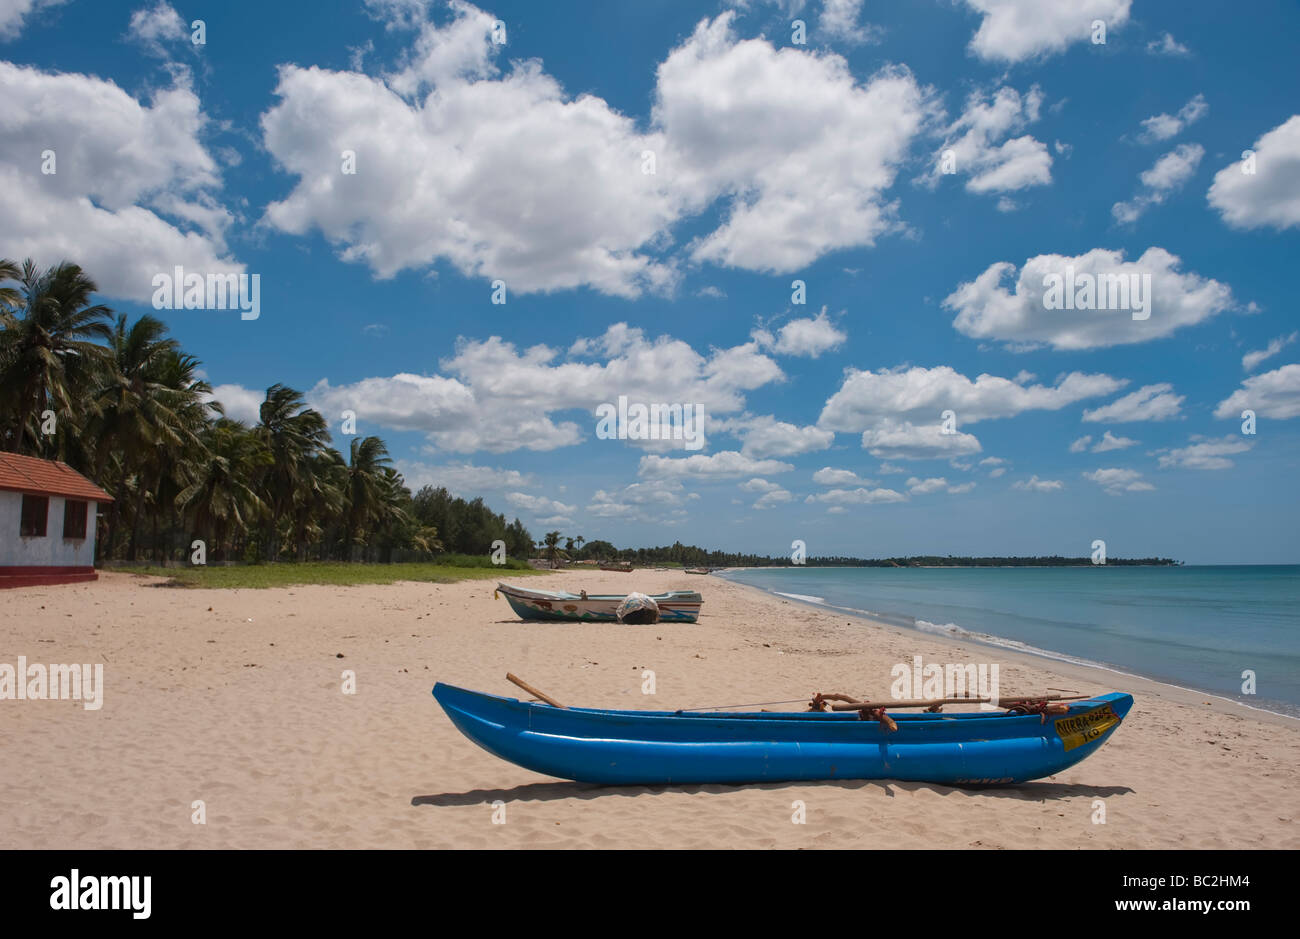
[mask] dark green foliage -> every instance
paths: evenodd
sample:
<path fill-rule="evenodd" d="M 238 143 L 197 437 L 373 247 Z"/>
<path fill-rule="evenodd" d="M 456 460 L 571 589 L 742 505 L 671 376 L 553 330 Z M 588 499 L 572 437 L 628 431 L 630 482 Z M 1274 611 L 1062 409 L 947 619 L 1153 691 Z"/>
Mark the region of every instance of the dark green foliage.
<path fill-rule="evenodd" d="M 146 314 L 132 323 L 103 306 L 90 304 L 96 285 L 78 266 L 65 262 L 43 271 L 30 260 L 21 265 L 0 258 L 0 449 L 65 461 L 110 492 L 116 499 L 101 516 L 97 542 L 98 557 L 180 562 L 190 559 L 195 540 L 202 540 L 207 562 L 296 560 L 429 561 L 458 551 L 457 567 L 488 564 L 493 540 L 505 540 L 508 556 L 520 563 L 531 554 L 531 536 L 517 519 L 509 525 L 477 499 L 468 503 L 427 487 L 415 501 L 394 467 L 383 439 L 372 436 L 350 439 L 346 457 L 332 446 L 327 420 L 296 390 L 278 383 L 269 387 L 253 427 L 227 418 L 201 375 L 199 360 L 183 352 L 162 321 Z"/>

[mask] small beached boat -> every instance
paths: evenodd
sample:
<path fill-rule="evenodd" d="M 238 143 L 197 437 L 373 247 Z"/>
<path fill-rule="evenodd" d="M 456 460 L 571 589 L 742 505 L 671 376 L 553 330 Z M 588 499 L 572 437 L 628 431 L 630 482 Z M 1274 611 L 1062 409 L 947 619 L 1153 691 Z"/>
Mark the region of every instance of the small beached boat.
<path fill-rule="evenodd" d="M 613 595 L 575 594 L 569 592 L 533 590 L 500 583 L 496 591 L 505 596 L 514 612 L 525 620 L 548 620 L 617 622 L 617 611 L 628 595 L 620 594 Z M 673 591 L 668 593 L 650 596 L 658 606 L 658 621 L 663 622 L 696 622 L 703 602 L 702 596 L 696 591 Z"/>
<path fill-rule="evenodd" d="M 599 569 L 603 571 L 612 572 L 630 572 L 634 569 L 630 562 L 609 562 L 599 564 Z"/>
<path fill-rule="evenodd" d="M 574 708 L 524 702 L 437 683 L 431 692 L 453 722 L 470 740 L 502 759 L 549 776 L 600 784 L 638 784 L 745 783 L 847 779 L 889 779 L 950 784 L 1014 784 L 1055 774 L 1081 761 L 1101 747 L 1127 715 L 1134 701 L 1129 694 L 1113 693 L 1030 712 L 894 713 L 872 721 L 853 711 L 747 712 L 626 711 Z"/>

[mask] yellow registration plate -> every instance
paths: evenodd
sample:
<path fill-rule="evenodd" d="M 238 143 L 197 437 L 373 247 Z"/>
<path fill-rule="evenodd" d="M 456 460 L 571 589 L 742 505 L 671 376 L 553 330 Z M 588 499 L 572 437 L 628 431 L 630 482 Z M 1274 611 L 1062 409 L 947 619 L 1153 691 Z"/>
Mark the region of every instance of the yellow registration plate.
<path fill-rule="evenodd" d="M 1106 704 L 1085 714 L 1058 719 L 1054 722 L 1056 731 L 1063 741 L 1065 751 L 1090 743 L 1098 738 L 1108 730 L 1120 723 L 1120 719 L 1115 713 L 1110 705 Z"/>

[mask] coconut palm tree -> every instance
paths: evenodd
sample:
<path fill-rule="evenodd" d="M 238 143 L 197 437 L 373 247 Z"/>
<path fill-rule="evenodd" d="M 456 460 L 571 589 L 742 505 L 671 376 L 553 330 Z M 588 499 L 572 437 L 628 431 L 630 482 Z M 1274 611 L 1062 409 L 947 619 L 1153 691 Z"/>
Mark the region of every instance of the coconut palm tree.
<path fill-rule="evenodd" d="M 293 510 L 292 535 L 298 560 L 306 560 L 310 545 L 314 542 L 323 543 L 331 528 L 336 529 L 343 516 L 346 502 L 347 467 L 337 450 L 327 448 L 309 458 L 309 467 L 302 476 Z"/>
<path fill-rule="evenodd" d="M 111 334 L 107 320 L 111 311 L 103 305 L 90 303 L 97 285 L 78 265 L 64 261 L 42 272 L 30 258 L 19 268 L 11 261 L 0 262 L 0 281 L 17 280 L 18 287 L 6 287 L 0 303 L 4 308 L 3 328 L 0 332 L 0 446 L 17 452 L 44 453 L 54 446 L 41 432 L 44 412 L 52 412 L 57 424 L 82 426 L 88 416 L 85 411 L 104 359 L 104 347 L 93 340 L 107 341 Z"/>
<path fill-rule="evenodd" d="M 175 498 L 188 484 L 196 467 L 207 460 L 208 455 L 203 436 L 214 417 L 225 416 L 222 405 L 211 398 L 212 386 L 204 379 L 198 377 L 200 360 L 176 349 L 163 355 L 158 363 L 157 384 L 167 390 L 170 400 L 170 412 L 174 418 L 172 440 L 164 439 L 156 448 L 158 458 L 155 490 L 157 510 L 153 515 L 155 549 L 158 549 L 157 523 L 165 521 L 169 533 L 179 521 Z"/>
<path fill-rule="evenodd" d="M 9 284 L 18 281 L 21 277 L 21 270 L 17 263 L 10 259 L 0 257 L 0 324 L 7 328 L 10 324 L 12 316 L 21 298 L 21 294 L 18 288 Z"/>
<path fill-rule="evenodd" d="M 277 382 L 268 389 L 266 397 L 260 408 L 257 432 L 270 452 L 272 459 L 265 485 L 265 499 L 271 512 L 267 557 L 273 560 L 279 553 L 278 527 L 282 519 L 291 514 L 297 499 L 304 498 L 304 486 L 312 470 L 319 465 L 312 459 L 325 451 L 330 440 L 327 423 L 320 413 L 308 407 L 302 393 Z"/>
<path fill-rule="evenodd" d="M 427 554 L 436 554 L 443 551 L 444 547 L 438 536 L 438 529 L 433 526 L 416 524 L 410 534 L 410 543 L 412 547 Z"/>
<path fill-rule="evenodd" d="M 250 482 L 260 478 L 272 462 L 271 455 L 257 435 L 237 421 L 220 418 L 203 433 L 204 459 L 191 466 L 188 485 L 175 496 L 174 505 L 189 515 L 193 533 L 208 542 L 212 558 L 222 557 L 230 537 L 241 535 L 254 525 L 267 507 Z"/>
<path fill-rule="evenodd" d="M 546 534 L 544 543 L 546 551 L 546 555 L 550 561 L 551 567 L 556 567 L 557 560 L 560 553 L 558 546 L 561 535 L 560 531 L 553 531 Z"/>
<path fill-rule="evenodd" d="M 440 545 L 435 528 L 422 528 L 411 510 L 413 505 L 411 495 L 400 472 L 391 466 L 384 466 L 381 471 L 379 509 L 372 523 L 372 533 L 368 540 L 379 552 L 378 559 L 386 563 L 391 562 L 393 549 L 412 547 L 430 554 Z"/>
<path fill-rule="evenodd" d="M 368 528 L 384 519 L 392 499 L 391 480 L 384 475 L 391 461 L 384 443 L 378 436 L 368 436 L 364 438 L 354 438 L 351 444 L 346 486 L 347 505 L 344 543 L 345 559 L 350 559 L 352 546 L 357 539 L 363 539 Z"/>
<path fill-rule="evenodd" d="M 110 458 L 118 454 L 120 474 L 139 477 L 131 505 L 128 559 L 134 560 L 147 505 L 152 505 L 155 534 L 159 514 L 170 509 L 178 489 L 176 471 L 187 455 L 201 461 L 203 448 L 199 435 L 212 409 L 206 399 L 211 386 L 195 377 L 199 360 L 181 353 L 177 340 L 167 337 L 167 325 L 150 314 L 141 317 L 128 327 L 125 313 L 119 316 L 110 335 L 105 364 L 85 436 L 94 443 L 94 476 L 105 481 Z M 108 544 L 112 546 L 122 500 L 115 501 L 109 511 Z"/>

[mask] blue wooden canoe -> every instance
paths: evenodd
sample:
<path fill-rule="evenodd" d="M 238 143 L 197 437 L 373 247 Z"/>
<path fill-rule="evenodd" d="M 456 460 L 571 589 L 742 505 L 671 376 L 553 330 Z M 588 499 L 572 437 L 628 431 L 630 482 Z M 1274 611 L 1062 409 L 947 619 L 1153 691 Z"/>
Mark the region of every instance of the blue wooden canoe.
<path fill-rule="evenodd" d="M 485 694 L 438 683 L 431 692 L 459 730 L 475 743 L 499 757 L 539 773 L 572 780 L 603 784 L 743 783 L 845 779 L 890 779 L 955 784 L 1012 784 L 1056 774 L 1092 754 L 1109 738 L 1133 706 L 1130 694 L 1113 693 L 1069 704 L 1068 713 L 1046 717 L 987 712 L 953 713 L 891 713 L 899 729 L 888 733 L 877 721 L 861 720 L 856 712 L 759 712 L 755 713 L 627 711 L 555 707 Z"/>

